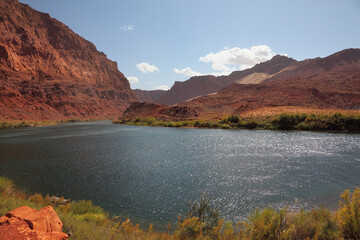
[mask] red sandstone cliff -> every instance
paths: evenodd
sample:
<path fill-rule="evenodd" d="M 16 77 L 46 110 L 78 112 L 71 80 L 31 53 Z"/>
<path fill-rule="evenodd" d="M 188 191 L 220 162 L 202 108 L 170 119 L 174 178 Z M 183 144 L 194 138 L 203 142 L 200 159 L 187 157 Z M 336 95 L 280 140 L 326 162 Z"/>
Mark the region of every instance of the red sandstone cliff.
<path fill-rule="evenodd" d="M 54 119 L 112 117 L 117 116 L 125 110 L 133 101 L 137 101 L 137 97 L 130 88 L 129 83 L 125 77 L 117 68 L 117 63 L 108 59 L 104 53 L 97 51 L 95 46 L 75 33 L 64 24 L 52 18 L 47 14 L 39 12 L 24 4 L 20 3 L 16 0 L 0 0 L 0 119 Z"/>

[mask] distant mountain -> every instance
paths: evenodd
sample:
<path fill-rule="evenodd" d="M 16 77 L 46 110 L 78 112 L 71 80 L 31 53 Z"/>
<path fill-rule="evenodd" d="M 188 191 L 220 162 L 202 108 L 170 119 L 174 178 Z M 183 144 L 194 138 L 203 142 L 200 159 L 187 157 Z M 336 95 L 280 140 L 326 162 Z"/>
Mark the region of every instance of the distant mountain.
<path fill-rule="evenodd" d="M 209 118 L 220 117 L 226 114 L 239 114 L 258 109 L 266 108 L 287 107 L 294 107 L 318 109 L 337 109 L 360 110 L 360 49 L 347 49 L 324 58 L 320 58 L 310 59 L 298 62 L 281 56 L 275 57 L 271 60 L 267 62 L 259 64 L 250 69 L 232 73 L 226 79 L 235 83 L 218 91 L 216 94 L 209 94 L 204 96 L 200 96 L 176 105 L 178 107 L 191 109 L 197 116 L 201 118 Z M 260 80 L 254 80 L 261 83 L 251 84 L 238 84 L 245 80 L 248 81 L 251 77 L 255 78 L 263 78 Z M 287 64 L 273 64 L 274 60 L 282 62 L 284 59 Z M 141 107 L 136 110 L 141 112 Z M 136 115 L 134 110 L 132 116 Z M 162 109 L 163 112 L 167 110 Z"/>
<path fill-rule="evenodd" d="M 16 0 L 0 0 L 0 7 L 0 119 L 56 119 L 81 118 L 114 117 L 120 114 L 134 101 L 138 101 L 137 97 L 130 88 L 129 83 L 123 74 L 118 70 L 117 63 L 108 59 L 104 53 L 97 51 L 95 46 L 72 31 L 69 27 L 46 14 L 39 12 L 24 4 L 20 3 Z"/>
<path fill-rule="evenodd" d="M 156 103 L 159 103 L 159 99 L 163 96 L 166 91 L 164 90 L 147 90 L 135 89 L 134 91 L 137 96 L 139 99 L 139 100 L 144 102 L 145 101 Z"/>
<path fill-rule="evenodd" d="M 211 75 L 191 77 L 191 78 L 183 82 L 175 82 L 171 89 L 162 93 L 159 99 L 159 95 L 155 95 L 151 92 L 141 90 L 136 92 L 140 100 L 144 99 L 145 100 L 151 102 L 168 105 L 172 105 L 200 96 L 215 93 L 221 89 L 236 83 L 254 84 L 262 82 L 276 73 L 296 62 L 295 60 L 284 56 L 277 55 L 270 60 L 256 65 L 252 68 L 241 71 L 236 71 L 227 76 L 222 76 L 216 77 Z M 146 99 L 141 96 L 148 95 Z"/>

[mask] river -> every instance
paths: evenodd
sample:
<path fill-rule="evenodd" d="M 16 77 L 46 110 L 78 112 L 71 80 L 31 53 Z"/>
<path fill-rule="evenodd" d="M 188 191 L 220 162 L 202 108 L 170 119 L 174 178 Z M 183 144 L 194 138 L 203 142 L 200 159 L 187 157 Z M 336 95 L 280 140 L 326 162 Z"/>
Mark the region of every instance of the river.
<path fill-rule="evenodd" d="M 176 221 L 176 216 L 186 211 L 188 202 L 199 198 L 201 194 L 206 192 L 211 197 L 225 219 L 235 222 L 244 218 L 257 207 L 274 207 L 307 208 L 324 205 L 336 209 L 340 194 L 346 189 L 353 189 L 360 186 L 360 134 L 353 134 L 285 131 L 198 129 L 186 129 L 115 125 L 108 121 L 63 124 L 54 126 L 0 131 L 0 175 L 11 178 L 17 185 L 31 192 L 61 196 L 75 200 L 84 199 L 91 200 L 114 215 L 129 216 L 133 222 L 145 225 L 151 222 L 160 227 L 167 223 Z"/>

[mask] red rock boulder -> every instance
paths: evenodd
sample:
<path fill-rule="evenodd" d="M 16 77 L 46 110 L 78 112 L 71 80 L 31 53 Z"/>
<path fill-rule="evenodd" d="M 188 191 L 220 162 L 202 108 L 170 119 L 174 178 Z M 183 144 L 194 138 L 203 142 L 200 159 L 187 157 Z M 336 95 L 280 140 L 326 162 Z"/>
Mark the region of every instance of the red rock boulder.
<path fill-rule="evenodd" d="M 18 208 L 11 211 L 4 216 L 0 218 L 0 240 L 5 239 L 29 239 L 33 240 L 37 239 L 42 240 L 60 240 L 67 239 L 68 235 L 62 232 L 62 223 L 54 209 L 50 206 L 45 207 L 38 211 L 27 206 L 23 206 Z"/>

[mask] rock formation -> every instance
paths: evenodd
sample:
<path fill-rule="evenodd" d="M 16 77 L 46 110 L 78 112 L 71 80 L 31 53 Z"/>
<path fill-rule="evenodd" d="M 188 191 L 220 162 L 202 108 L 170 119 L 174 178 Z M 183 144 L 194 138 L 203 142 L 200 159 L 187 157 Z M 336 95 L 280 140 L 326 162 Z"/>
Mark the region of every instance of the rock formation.
<path fill-rule="evenodd" d="M 147 90 L 135 89 L 134 91 L 137 96 L 138 97 L 140 101 L 145 102 L 145 101 L 155 103 L 161 103 L 159 102 L 160 98 L 168 91 L 162 90 Z"/>
<path fill-rule="evenodd" d="M 240 114 L 264 108 L 293 107 L 298 107 L 312 109 L 355 110 L 360 110 L 360 49 L 347 49 L 324 58 L 319 58 L 311 59 L 299 62 L 280 56 L 275 57 L 271 60 L 257 65 L 250 69 L 233 73 L 228 76 L 237 79 L 234 84 L 220 90 L 215 94 L 210 94 L 194 98 L 176 105 L 183 108 L 187 107 L 195 111 L 200 118 L 214 118 L 221 117 L 226 114 Z M 256 84 L 243 84 L 251 80 L 257 79 Z M 136 111 L 132 111 L 132 115 L 136 115 Z M 165 112 L 167 111 L 164 107 L 161 111 Z"/>
<path fill-rule="evenodd" d="M 294 59 L 277 55 L 270 60 L 256 65 L 252 68 L 241 71 L 236 71 L 227 76 L 222 76 L 216 77 L 211 75 L 190 77 L 191 78 L 183 82 L 175 82 L 169 91 L 163 91 L 160 93 L 156 92 L 156 94 L 152 91 L 137 90 L 135 91 L 141 101 L 147 101 L 167 105 L 172 105 L 200 96 L 214 93 L 235 83 L 252 84 L 260 83 L 267 79 L 267 78 L 293 64 L 297 62 Z"/>
<path fill-rule="evenodd" d="M 169 106 L 158 104 L 147 102 L 136 102 L 131 105 L 123 114 L 122 118 L 127 119 L 131 119 L 131 118 L 151 116 L 158 118 L 156 119 L 169 120 L 177 120 L 194 119 L 199 116 L 196 111 L 189 107 L 185 106 L 181 107 L 177 106 Z"/>
<path fill-rule="evenodd" d="M 61 221 L 53 208 L 50 206 L 45 207 L 38 211 L 27 206 L 23 206 L 18 208 L 11 211 L 4 216 L 0 218 L 0 240 L 22 239 L 37 240 L 64 240 L 68 238 L 68 235 L 62 232 L 62 227 L 63 225 Z"/>
<path fill-rule="evenodd" d="M 32 120 L 49 119 L 89 118 L 110 117 L 117 116 L 125 110 L 133 101 L 137 101 L 137 97 L 130 88 L 129 83 L 125 77 L 117 68 L 117 63 L 108 59 L 104 53 L 97 51 L 95 46 L 72 31 L 69 27 L 46 14 L 39 12 L 24 4 L 20 3 L 16 0 L 0 0 L 0 119 L 27 119 Z"/>

